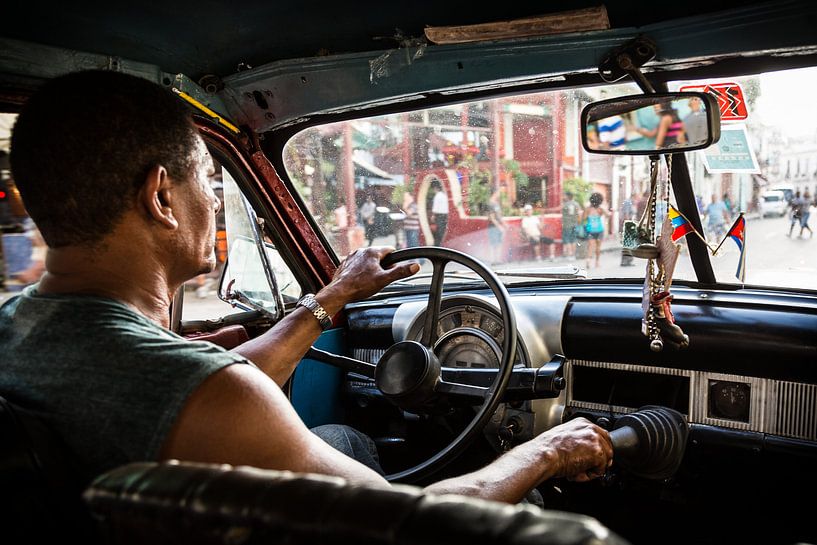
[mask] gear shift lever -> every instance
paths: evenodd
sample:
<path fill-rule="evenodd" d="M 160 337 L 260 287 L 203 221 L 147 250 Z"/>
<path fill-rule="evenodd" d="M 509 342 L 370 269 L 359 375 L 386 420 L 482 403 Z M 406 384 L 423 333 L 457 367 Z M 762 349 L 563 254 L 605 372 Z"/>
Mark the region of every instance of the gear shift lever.
<path fill-rule="evenodd" d="M 610 436 L 613 445 L 616 462 L 632 473 L 645 478 L 659 480 L 671 477 L 679 468 L 684 455 L 688 434 L 688 426 L 682 414 L 672 409 L 658 406 L 645 406 L 635 412 L 618 418 Z"/>

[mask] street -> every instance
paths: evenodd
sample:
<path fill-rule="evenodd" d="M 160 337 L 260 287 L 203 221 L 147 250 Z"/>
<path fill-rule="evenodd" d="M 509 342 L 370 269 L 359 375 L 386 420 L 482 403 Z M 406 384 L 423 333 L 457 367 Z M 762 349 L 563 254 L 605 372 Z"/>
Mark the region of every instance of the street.
<path fill-rule="evenodd" d="M 790 224 L 787 216 L 772 218 L 746 217 L 746 283 L 774 287 L 787 287 L 817 290 L 817 238 L 810 239 L 808 231 L 804 231 L 804 238 L 799 238 L 799 225 L 795 226 L 791 237 L 787 236 Z M 611 244 L 609 250 L 601 252 L 600 267 L 588 269 L 588 278 L 633 277 L 637 276 L 644 277 L 644 260 L 634 259 L 635 267 L 621 267 L 620 255 Z M 739 252 L 736 243 L 730 239 L 725 241 L 717 255 L 710 257 L 718 282 L 733 284 L 739 283 L 735 275 L 738 266 Z M 675 280 L 685 279 L 694 280 L 695 276 L 684 244 L 674 275 Z M 710 242 L 714 247 L 720 241 Z M 584 266 L 584 262 L 579 260 L 578 265 Z"/>

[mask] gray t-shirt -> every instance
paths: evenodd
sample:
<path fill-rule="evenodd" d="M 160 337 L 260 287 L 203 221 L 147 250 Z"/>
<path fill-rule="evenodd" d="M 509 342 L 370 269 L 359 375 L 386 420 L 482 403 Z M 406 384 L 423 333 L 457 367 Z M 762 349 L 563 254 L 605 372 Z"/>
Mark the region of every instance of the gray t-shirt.
<path fill-rule="evenodd" d="M 189 341 L 159 326 L 119 301 L 95 296 L 38 294 L 33 286 L 0 307 L 0 395 L 37 414 L 58 433 L 90 476 L 130 462 L 156 460 L 167 435 L 189 395 L 211 374 L 233 363 L 249 363 L 245 358 L 204 341 Z"/>

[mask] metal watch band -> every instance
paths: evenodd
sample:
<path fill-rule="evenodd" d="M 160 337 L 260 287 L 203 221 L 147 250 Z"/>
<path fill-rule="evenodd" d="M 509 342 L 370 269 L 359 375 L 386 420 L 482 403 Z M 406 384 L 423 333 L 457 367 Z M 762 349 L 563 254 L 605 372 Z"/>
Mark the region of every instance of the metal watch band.
<path fill-rule="evenodd" d="M 328 330 L 332 325 L 332 320 L 330 316 L 315 298 L 314 294 L 306 294 L 301 297 L 297 303 L 298 306 L 302 306 L 311 311 L 311 312 L 315 317 L 324 331 Z"/>

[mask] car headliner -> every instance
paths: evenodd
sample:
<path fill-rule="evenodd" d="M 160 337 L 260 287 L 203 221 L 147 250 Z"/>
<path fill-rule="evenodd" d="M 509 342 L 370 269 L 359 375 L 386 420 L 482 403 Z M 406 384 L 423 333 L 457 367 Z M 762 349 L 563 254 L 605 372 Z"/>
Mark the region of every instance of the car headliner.
<path fill-rule="evenodd" d="M 536 90 L 547 86 L 599 84 L 598 62 L 613 49 L 644 33 L 659 44 L 657 57 L 643 68 L 646 73 L 674 69 L 673 77 L 704 77 L 696 68 L 749 55 L 742 68 L 755 71 L 817 64 L 817 40 L 814 32 L 817 4 L 804 0 L 777 2 L 714 1 L 689 3 L 615 2 L 607 6 L 611 29 L 449 45 L 428 45 L 423 33 L 425 27 L 501 21 L 594 6 L 586 1 L 541 4 L 504 2 L 477 9 L 470 3 L 417 1 L 388 7 L 363 0 L 350 8 L 336 1 L 303 4 L 263 2 L 192 2 L 185 0 L 139 7 L 126 6 L 122 2 L 93 5 L 16 3 L 5 11 L 0 36 L 0 101 L 15 107 L 38 81 L 67 72 L 92 68 L 106 68 L 133 73 L 186 92 L 233 123 L 261 134 L 272 130 L 286 139 L 285 128 L 361 115 L 358 111 L 383 106 L 395 110 L 475 99 L 497 89 Z"/>
<path fill-rule="evenodd" d="M 417 0 L 390 4 L 365 0 L 352 3 L 322 0 L 304 3 L 253 0 L 236 2 L 184 0 L 136 4 L 123 2 L 12 2 L 4 8 L 0 36 L 85 52 L 112 55 L 156 65 L 166 72 L 183 73 L 196 80 L 209 73 L 224 77 L 236 72 L 239 66 L 255 66 L 276 61 L 325 55 L 384 50 L 398 46 L 394 36 L 399 33 L 409 38 L 422 38 L 425 26 L 465 25 L 522 18 L 600 5 L 598 1 L 582 0 L 554 2 L 492 2 L 479 7 L 472 1 Z M 635 28 L 671 19 L 694 16 L 763 3 L 748 1 L 662 2 L 644 0 L 626 2 L 620 0 L 606 5 L 612 29 Z"/>

